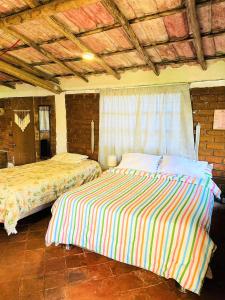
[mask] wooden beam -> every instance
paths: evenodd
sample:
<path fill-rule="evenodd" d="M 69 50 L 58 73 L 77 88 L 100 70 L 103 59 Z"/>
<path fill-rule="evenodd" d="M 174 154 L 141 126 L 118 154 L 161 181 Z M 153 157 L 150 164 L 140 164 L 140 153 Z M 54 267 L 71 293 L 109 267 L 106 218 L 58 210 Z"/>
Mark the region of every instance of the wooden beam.
<path fill-rule="evenodd" d="M 24 62 L 24 61 L 17 58 L 9 54 L 6 53 L 0 57 L 0 60 L 2 60 L 10 64 L 12 64 L 20 67 L 24 69 L 25 71 L 30 72 L 30 73 L 39 77 L 41 77 L 50 81 L 52 81 L 58 84 L 59 84 L 59 80 L 58 80 L 51 75 L 48 74 Z"/>
<path fill-rule="evenodd" d="M 62 91 L 59 86 L 56 85 L 51 82 L 48 81 L 40 78 L 23 70 L 17 68 L 5 62 L 1 61 L 0 62 L 0 71 L 1 71 L 9 75 L 13 76 L 31 84 L 41 87 L 54 93 L 58 93 L 62 92 Z"/>
<path fill-rule="evenodd" d="M 40 5 L 39 1 L 37 0 L 23 0 L 30 8 L 34 8 Z"/>
<path fill-rule="evenodd" d="M 0 85 L 4 86 L 11 89 L 15 89 L 15 84 L 7 82 L 8 83 L 4 82 L 1 82 L 0 80 Z"/>
<path fill-rule="evenodd" d="M 190 24 L 193 34 L 194 39 L 194 43 L 196 51 L 198 61 L 204 71 L 205 70 L 207 69 L 207 65 L 204 57 L 204 53 L 203 48 L 201 36 L 199 22 L 198 23 L 198 18 L 196 10 L 196 1 L 194 0 L 186 0 L 187 14 L 189 16 Z"/>
<path fill-rule="evenodd" d="M 116 5 L 112 0 L 102 0 L 102 4 L 103 3 L 105 7 L 110 13 L 121 25 L 127 34 L 131 42 L 134 46 L 138 52 L 140 56 L 145 62 L 154 72 L 156 75 L 160 75 L 154 64 L 151 60 L 148 54 L 140 43 L 137 37 L 130 24 L 123 14 L 120 11 Z"/>
<path fill-rule="evenodd" d="M 40 5 L 34 8 L 29 9 L 13 15 L 9 16 L 6 17 L 0 20 L 0 29 L 3 29 L 5 26 L 18 25 L 28 21 L 44 18 L 51 15 L 66 11 L 66 10 L 79 8 L 84 5 L 92 4 L 97 2 L 97 0 L 54 0 L 46 4 Z"/>
<path fill-rule="evenodd" d="M 88 52 L 93 54 L 94 56 L 94 61 L 95 61 L 105 69 L 107 73 L 113 76 L 118 79 L 120 79 L 120 75 L 113 70 L 100 56 L 95 53 L 80 40 L 73 34 L 68 26 L 64 24 L 54 17 L 52 17 L 54 16 L 46 18 L 46 19 L 50 25 L 60 32 L 68 39 L 72 42 L 84 52 Z"/>
<path fill-rule="evenodd" d="M 70 71 L 73 75 L 75 75 L 86 82 L 88 82 L 88 80 L 83 76 L 79 73 L 75 71 L 57 58 L 50 52 L 39 46 L 28 38 L 14 29 L 13 29 L 9 27 L 5 27 L 4 30 L 5 31 L 9 34 L 21 40 L 28 45 L 33 48 L 40 53 L 45 56 L 54 61 L 59 65 L 64 68 L 65 68 Z"/>

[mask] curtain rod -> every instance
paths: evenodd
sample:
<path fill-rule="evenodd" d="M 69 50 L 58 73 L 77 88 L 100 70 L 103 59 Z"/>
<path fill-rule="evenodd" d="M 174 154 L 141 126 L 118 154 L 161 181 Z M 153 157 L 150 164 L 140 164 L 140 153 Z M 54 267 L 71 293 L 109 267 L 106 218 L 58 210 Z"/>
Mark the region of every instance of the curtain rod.
<path fill-rule="evenodd" d="M 69 92 L 78 93 L 82 92 L 83 93 L 96 92 L 96 93 L 101 91 L 104 90 L 110 89 L 115 90 L 122 89 L 127 88 L 125 89 L 140 88 L 146 88 L 158 86 L 171 86 L 182 85 L 186 85 L 190 86 L 190 83 L 184 82 L 178 82 L 180 83 L 175 83 L 159 84 L 143 85 L 129 86 L 111 87 L 98 88 L 88 89 L 70 90 L 65 90 L 63 91 L 67 94 Z"/>

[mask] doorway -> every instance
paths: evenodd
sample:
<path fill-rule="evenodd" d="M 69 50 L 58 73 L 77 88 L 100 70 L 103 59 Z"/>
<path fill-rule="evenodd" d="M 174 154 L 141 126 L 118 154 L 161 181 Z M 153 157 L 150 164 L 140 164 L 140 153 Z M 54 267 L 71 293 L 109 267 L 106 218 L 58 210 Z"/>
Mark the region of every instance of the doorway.
<path fill-rule="evenodd" d="M 26 99 L 17 98 L 12 101 L 12 123 L 13 145 L 14 153 L 13 157 L 14 159 L 13 163 L 16 165 L 21 165 L 31 163 L 36 161 L 35 148 L 34 120 L 33 107 L 32 102 L 32 98 L 30 99 L 26 98 Z"/>

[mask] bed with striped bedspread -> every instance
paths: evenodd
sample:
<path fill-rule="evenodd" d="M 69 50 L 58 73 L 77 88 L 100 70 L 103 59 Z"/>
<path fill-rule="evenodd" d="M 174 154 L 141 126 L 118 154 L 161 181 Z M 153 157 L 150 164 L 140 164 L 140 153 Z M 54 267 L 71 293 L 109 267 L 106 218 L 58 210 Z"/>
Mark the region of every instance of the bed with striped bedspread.
<path fill-rule="evenodd" d="M 199 294 L 211 257 L 216 247 L 209 236 L 210 225 L 215 195 L 219 197 L 220 191 L 210 178 L 205 180 L 170 174 L 147 173 L 128 169 L 113 169 L 106 172 L 99 178 L 78 188 L 64 194 L 56 201 L 52 209 L 52 215 L 46 235 L 46 244 L 59 243 L 77 245 L 119 261 L 149 270 L 166 278 L 173 278 L 184 288 Z"/>

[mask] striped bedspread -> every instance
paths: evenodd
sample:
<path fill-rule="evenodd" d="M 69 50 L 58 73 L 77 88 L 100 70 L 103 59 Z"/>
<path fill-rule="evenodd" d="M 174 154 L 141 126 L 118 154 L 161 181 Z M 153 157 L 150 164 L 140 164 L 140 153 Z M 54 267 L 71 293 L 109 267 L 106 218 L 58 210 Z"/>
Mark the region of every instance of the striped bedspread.
<path fill-rule="evenodd" d="M 216 185 L 209 179 L 204 181 L 194 178 L 169 174 L 158 174 L 148 173 L 126 169 L 113 169 L 103 174 L 100 178 L 64 194 L 56 201 L 52 209 L 52 217 L 46 235 L 46 244 L 58 243 L 78 245 L 116 260 L 146 269 L 167 278 L 173 278 L 184 288 L 199 294 L 215 245 L 209 236 L 209 232 L 214 199 L 214 195 L 219 196 L 220 192 Z"/>

